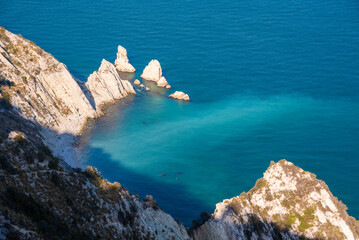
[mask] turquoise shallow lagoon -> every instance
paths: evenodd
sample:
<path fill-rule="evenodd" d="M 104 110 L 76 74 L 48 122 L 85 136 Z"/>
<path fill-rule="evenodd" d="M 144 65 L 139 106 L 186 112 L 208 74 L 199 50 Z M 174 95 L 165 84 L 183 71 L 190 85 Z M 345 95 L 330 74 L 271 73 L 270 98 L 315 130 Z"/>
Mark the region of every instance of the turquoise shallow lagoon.
<path fill-rule="evenodd" d="M 0 25 L 33 41 L 65 63 L 75 76 L 83 80 L 99 66 L 102 58 L 114 62 L 118 43 L 127 48 L 130 61 L 138 71 L 135 75 L 124 75 L 124 79 L 138 77 L 149 61 L 155 57 L 161 62 L 164 74 L 174 90 L 181 90 L 189 94 L 192 101 L 188 103 L 179 102 L 165 97 L 172 92 L 155 88 L 150 92 L 141 91 L 136 96 L 106 107 L 106 115 L 89 125 L 79 143 L 79 149 L 85 162 L 96 167 L 111 181 L 118 181 L 132 192 L 141 196 L 152 194 L 162 208 L 188 225 L 203 211 L 213 211 L 215 203 L 249 190 L 269 165 L 270 161 L 285 158 L 306 170 L 313 172 L 328 184 L 333 194 L 347 205 L 349 214 L 359 219 L 359 2 L 354 0 L 295 1 L 273 0 L 263 2 L 258 0 L 232 1 L 111 1 L 19 1 L 0 1 Z"/>

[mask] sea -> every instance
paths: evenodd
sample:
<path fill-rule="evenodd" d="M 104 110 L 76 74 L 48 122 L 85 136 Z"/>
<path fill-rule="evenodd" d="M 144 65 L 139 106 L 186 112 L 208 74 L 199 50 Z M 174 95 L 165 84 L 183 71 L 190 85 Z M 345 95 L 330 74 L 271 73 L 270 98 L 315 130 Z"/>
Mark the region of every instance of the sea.
<path fill-rule="evenodd" d="M 189 227 L 202 211 L 213 212 L 217 203 L 251 189 L 272 161 L 277 161 L 284 158 L 307 171 L 315 173 L 318 179 L 325 181 L 334 195 L 347 206 L 349 215 L 359 218 L 359 0 L 324 0 L 320 1 L 302 0 L 239 0 L 235 1 L 193 0 L 176 1 L 170 0 L 109 0 L 99 1 L 79 0 L 75 1 L 63 0 L 0 0 L 0 25 L 33 41 L 65 64 L 74 76 L 83 81 L 99 68 L 102 58 L 114 63 L 118 44 L 126 47 L 130 61 L 137 70 L 135 74 L 121 74 L 122 78 L 132 81 L 140 76 L 145 66 L 154 58 L 160 61 L 165 78 L 173 87 L 169 90 L 160 89 L 150 82 L 142 81 L 152 89 L 149 93 L 138 87 L 136 95 L 106 106 L 104 116 L 88 124 L 77 145 L 82 164 L 96 167 L 107 180 L 119 182 L 132 193 L 143 199 L 151 194 L 162 209 Z M 191 102 L 182 102 L 171 99 L 167 96 L 177 90 L 189 94 Z"/>

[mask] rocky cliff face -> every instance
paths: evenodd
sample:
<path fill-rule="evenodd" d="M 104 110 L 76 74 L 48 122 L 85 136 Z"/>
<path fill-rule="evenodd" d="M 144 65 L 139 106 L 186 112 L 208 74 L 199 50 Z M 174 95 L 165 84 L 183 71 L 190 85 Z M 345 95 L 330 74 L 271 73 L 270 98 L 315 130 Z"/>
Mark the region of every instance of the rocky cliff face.
<path fill-rule="evenodd" d="M 103 179 L 95 168 L 89 167 L 84 171 L 70 167 L 60 159 L 53 156 L 48 148 L 44 145 L 37 125 L 25 119 L 8 105 L 1 102 L 0 107 L 0 158 L 0 239 L 82 239 L 86 240 L 97 239 L 189 239 L 185 227 L 160 209 L 152 198 L 148 197 L 145 201 L 141 201 L 138 197 L 130 193 L 118 183 L 111 183 Z"/>
<path fill-rule="evenodd" d="M 186 228 L 160 209 L 151 196 L 142 202 L 138 196 L 132 195 L 118 183 L 111 183 L 103 179 L 96 169 L 89 167 L 84 171 L 80 169 L 74 169 L 62 160 L 54 156 L 45 143 L 67 160 L 73 155 L 72 147 L 67 144 L 73 141 L 73 136 L 79 133 L 87 118 L 94 117 L 101 113 L 100 107 L 106 103 L 135 93 L 130 83 L 120 78 L 113 64 L 103 60 L 99 69 L 92 74 L 86 83 L 77 82 L 63 64 L 31 42 L 0 27 L 0 68 L 1 72 L 0 85 L 1 89 L 0 104 L 0 239 L 189 239 Z"/>
<path fill-rule="evenodd" d="M 41 134 L 45 137 L 46 144 L 53 150 L 55 155 L 66 159 L 68 163 L 73 163 L 76 159 L 76 155 L 71 145 L 74 136 L 80 133 L 88 118 L 92 118 L 101 114 L 101 106 L 108 102 L 128 96 L 136 93 L 129 82 L 121 79 L 113 64 L 103 60 L 100 69 L 91 74 L 86 84 L 75 79 L 68 70 L 66 66 L 58 61 L 50 54 L 46 52 L 32 42 L 23 38 L 22 36 L 14 34 L 1 27 L 0 28 L 0 65 L 1 97 L 4 98 L 17 108 L 25 118 L 39 124 L 42 128 Z"/>
<path fill-rule="evenodd" d="M 345 205 L 332 195 L 327 185 L 322 181 L 317 179 L 315 175 L 295 166 L 286 160 L 282 160 L 277 163 L 272 162 L 270 166 L 264 174 L 264 177 L 258 180 L 254 188 L 247 193 L 242 193 L 240 196 L 225 200 L 217 205 L 214 213 L 209 220 L 199 227 L 194 230 L 195 239 L 308 239 L 359 239 L 359 224 L 355 219 L 347 214 Z"/>
<path fill-rule="evenodd" d="M 85 84 L 89 92 L 87 93 L 90 99 L 93 99 L 95 104 L 96 109 L 100 109 L 103 104 L 109 102 L 126 97 L 130 94 L 136 94 L 131 84 L 126 80 L 122 80 L 116 70 L 115 66 L 106 60 L 102 60 L 99 70 L 90 75 L 87 82 Z"/>

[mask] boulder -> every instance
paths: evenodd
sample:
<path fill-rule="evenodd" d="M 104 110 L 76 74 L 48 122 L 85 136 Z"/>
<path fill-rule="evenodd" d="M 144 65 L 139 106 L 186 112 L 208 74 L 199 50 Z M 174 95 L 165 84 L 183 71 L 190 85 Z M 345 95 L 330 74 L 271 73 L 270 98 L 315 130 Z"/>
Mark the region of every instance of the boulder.
<path fill-rule="evenodd" d="M 137 79 L 135 79 L 134 82 L 135 85 L 140 85 L 141 84 L 139 80 Z"/>
<path fill-rule="evenodd" d="M 190 99 L 187 93 L 186 95 L 185 93 L 180 91 L 176 91 L 175 93 L 169 95 L 169 97 L 176 99 L 187 101 L 191 100 Z"/>
<path fill-rule="evenodd" d="M 26 135 L 22 132 L 16 131 L 11 131 L 8 136 L 8 139 L 12 141 L 16 141 L 16 142 L 27 139 Z"/>
<path fill-rule="evenodd" d="M 171 88 L 171 87 L 166 80 L 166 78 L 162 76 L 158 81 L 157 84 L 157 86 L 161 87 L 170 88 Z"/>
<path fill-rule="evenodd" d="M 141 76 L 142 78 L 147 80 L 156 82 L 158 87 L 171 88 L 164 76 L 162 76 L 162 69 L 160 64 L 158 60 L 151 60 L 150 62 L 145 68 Z"/>

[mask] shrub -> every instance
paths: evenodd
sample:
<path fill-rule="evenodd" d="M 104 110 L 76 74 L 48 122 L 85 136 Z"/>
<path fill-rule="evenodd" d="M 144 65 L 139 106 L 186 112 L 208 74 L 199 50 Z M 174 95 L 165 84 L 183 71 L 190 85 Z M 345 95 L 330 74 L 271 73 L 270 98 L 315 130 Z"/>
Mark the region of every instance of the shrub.
<path fill-rule="evenodd" d="M 154 200 L 152 195 L 146 195 L 145 202 L 151 207 L 155 210 L 159 210 L 159 206 L 157 204 L 155 200 Z"/>
<path fill-rule="evenodd" d="M 120 183 L 116 182 L 112 183 L 113 184 L 109 183 L 109 186 L 111 190 L 115 191 L 119 191 L 122 187 Z"/>
<path fill-rule="evenodd" d="M 60 182 L 61 182 L 59 175 L 55 172 L 54 171 L 51 175 L 51 180 L 56 186 L 60 186 Z"/>
<path fill-rule="evenodd" d="M 17 173 L 17 169 L 13 167 L 6 157 L 4 155 L 0 154 L 0 162 L 1 168 L 5 170 L 6 171 L 11 174 L 15 174 Z"/>
<path fill-rule="evenodd" d="M 7 110 L 11 110 L 13 108 L 9 101 L 8 101 L 5 99 L 4 98 L 0 98 L 0 108 Z"/>
<path fill-rule="evenodd" d="M 14 138 L 13 140 L 18 143 L 21 144 L 25 142 L 26 142 L 26 140 L 23 134 L 17 134 Z"/>
<path fill-rule="evenodd" d="M 59 160 L 56 158 L 54 158 L 50 160 L 48 164 L 48 166 L 50 169 L 57 170 L 59 166 Z"/>
<path fill-rule="evenodd" d="M 11 97 L 8 92 L 4 91 L 1 92 L 3 99 L 4 99 L 8 102 L 10 103 L 11 101 Z"/>
<path fill-rule="evenodd" d="M 207 212 L 202 212 L 199 217 L 195 220 L 192 221 L 193 227 L 193 229 L 195 229 L 201 226 L 202 225 L 211 218 L 211 215 Z"/>
<path fill-rule="evenodd" d="M 34 155 L 32 153 L 26 152 L 25 153 L 25 161 L 30 164 L 34 163 Z"/>

